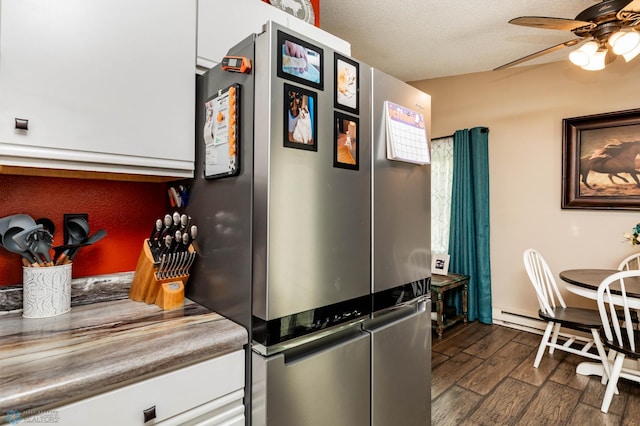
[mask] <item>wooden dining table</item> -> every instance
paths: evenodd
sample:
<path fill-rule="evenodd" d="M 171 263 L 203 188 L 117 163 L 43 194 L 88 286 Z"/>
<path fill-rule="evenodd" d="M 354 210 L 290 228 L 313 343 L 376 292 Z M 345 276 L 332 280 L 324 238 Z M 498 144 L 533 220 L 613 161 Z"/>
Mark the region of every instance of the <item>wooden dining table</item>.
<path fill-rule="evenodd" d="M 579 295 L 592 300 L 597 300 L 597 290 L 601 282 L 609 276 L 620 271 L 616 269 L 572 269 L 560 272 L 559 276 L 566 284 L 566 289 L 572 293 Z M 628 304 L 630 308 L 640 310 L 640 277 L 626 277 L 624 281 Z M 603 367 L 601 363 L 589 362 L 585 361 L 578 364 L 576 371 L 582 375 L 592 375 L 603 376 Z M 620 287 L 619 283 L 612 283 L 610 287 L 615 304 L 622 304 L 621 298 L 616 300 L 615 294 L 619 291 Z"/>
<path fill-rule="evenodd" d="M 605 278 L 620 271 L 616 269 L 572 269 L 560 272 L 559 276 L 566 284 L 567 290 L 575 294 L 591 299 L 596 300 L 598 287 Z M 630 308 L 635 309 L 640 309 L 640 277 L 626 277 L 624 281 Z M 610 289 L 615 296 L 616 290 L 620 290 L 619 283 L 613 283 Z M 616 300 L 614 296 L 614 304 Z"/>

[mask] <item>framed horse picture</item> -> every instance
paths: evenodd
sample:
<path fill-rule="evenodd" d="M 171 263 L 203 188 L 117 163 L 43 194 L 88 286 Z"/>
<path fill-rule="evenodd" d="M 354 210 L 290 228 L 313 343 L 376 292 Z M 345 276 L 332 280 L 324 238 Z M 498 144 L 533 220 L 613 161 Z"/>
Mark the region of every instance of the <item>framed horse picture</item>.
<path fill-rule="evenodd" d="M 562 208 L 640 210 L 640 109 L 563 119 L 562 184 Z"/>

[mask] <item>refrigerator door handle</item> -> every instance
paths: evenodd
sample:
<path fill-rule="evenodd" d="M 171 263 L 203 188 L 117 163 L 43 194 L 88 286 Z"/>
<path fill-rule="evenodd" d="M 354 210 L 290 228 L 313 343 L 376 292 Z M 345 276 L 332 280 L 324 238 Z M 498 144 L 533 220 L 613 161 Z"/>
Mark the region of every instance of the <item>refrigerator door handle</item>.
<path fill-rule="evenodd" d="M 392 306 L 380 310 L 375 312 L 375 315 L 383 315 L 389 313 L 415 305 L 417 306 L 417 312 L 424 312 L 427 308 L 427 302 L 431 300 L 430 294 L 422 295 L 410 300 L 402 302 Z"/>
<path fill-rule="evenodd" d="M 284 352 L 284 365 L 292 365 L 303 361 L 318 355 L 329 350 L 333 350 L 337 347 L 349 344 L 357 340 L 368 337 L 368 334 L 363 332 L 359 326 L 355 326 L 344 330 L 337 331 L 336 333 L 327 335 L 321 339 L 318 339 L 304 345 L 301 345 Z"/>
<path fill-rule="evenodd" d="M 335 326 L 318 331 L 296 338 L 281 343 L 268 346 L 255 342 L 252 343 L 252 351 L 262 356 L 268 357 L 277 354 L 293 350 L 299 347 L 308 345 L 318 340 L 321 340 L 333 335 L 336 335 L 349 330 L 359 329 L 359 325 L 366 320 L 365 316 L 351 321 Z"/>
<path fill-rule="evenodd" d="M 426 309 L 427 301 L 431 300 L 430 294 L 425 294 L 408 301 L 402 303 L 397 306 L 401 306 L 399 307 L 414 305 L 418 305 L 418 312 L 422 312 Z"/>

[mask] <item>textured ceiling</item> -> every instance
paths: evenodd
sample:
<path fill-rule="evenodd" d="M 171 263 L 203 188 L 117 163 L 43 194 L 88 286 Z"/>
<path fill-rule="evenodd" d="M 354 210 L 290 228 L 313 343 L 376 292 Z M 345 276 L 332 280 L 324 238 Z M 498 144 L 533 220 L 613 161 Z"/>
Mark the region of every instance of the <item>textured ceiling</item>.
<path fill-rule="evenodd" d="M 577 38 L 572 32 L 522 27 L 507 23 L 510 19 L 521 16 L 544 16 L 573 19 L 583 10 L 599 2 L 592 0 L 472 0 L 454 2 L 445 0 L 320 0 L 320 28 L 351 43 L 351 52 L 353 57 L 404 81 L 411 81 L 486 71 L 557 44 Z M 558 51 L 519 65 L 530 65 L 565 60 L 576 46 Z"/>

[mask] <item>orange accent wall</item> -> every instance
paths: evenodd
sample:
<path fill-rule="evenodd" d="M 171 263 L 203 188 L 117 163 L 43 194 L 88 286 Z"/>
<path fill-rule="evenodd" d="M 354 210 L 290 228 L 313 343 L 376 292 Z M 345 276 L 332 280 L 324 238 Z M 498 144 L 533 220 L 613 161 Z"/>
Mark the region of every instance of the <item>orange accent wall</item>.
<path fill-rule="evenodd" d="M 314 11 L 315 19 L 314 25 L 317 27 L 321 26 L 320 25 L 320 0 L 310 0 L 312 6 Z M 261 0 L 264 2 L 270 4 L 270 0 Z"/>
<path fill-rule="evenodd" d="M 147 183 L 22 176 L 0 175 L 0 218 L 14 214 L 25 213 L 36 219 L 46 217 L 52 220 L 55 226 L 54 246 L 64 245 L 63 213 L 87 213 L 91 234 L 100 229 L 106 230 L 107 236 L 93 245 L 81 248 L 74 260 L 72 278 L 135 270 L 136 265 L 144 239 L 148 238 L 156 219 L 163 217 L 165 213 L 173 211 L 169 205 L 167 190 L 169 185 L 162 183 Z M 22 283 L 22 265 L 20 256 L 0 247 L 0 286 Z"/>

